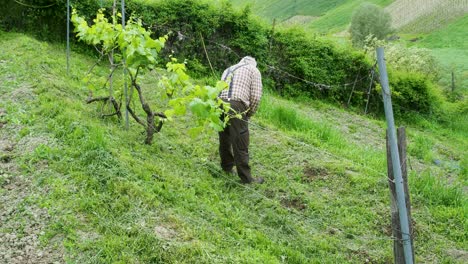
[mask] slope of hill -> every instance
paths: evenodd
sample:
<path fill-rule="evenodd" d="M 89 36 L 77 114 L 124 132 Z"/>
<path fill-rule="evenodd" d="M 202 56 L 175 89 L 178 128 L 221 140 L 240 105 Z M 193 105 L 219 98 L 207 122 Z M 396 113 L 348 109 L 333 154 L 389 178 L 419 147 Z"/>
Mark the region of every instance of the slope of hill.
<path fill-rule="evenodd" d="M 453 22 L 438 30 L 436 30 L 429 34 L 423 36 L 422 39 L 417 41 L 417 44 L 424 47 L 436 49 L 439 48 L 450 48 L 462 50 L 468 50 L 468 43 L 466 40 L 466 28 L 468 25 L 468 15 L 466 15 L 454 20 Z"/>
<path fill-rule="evenodd" d="M 410 40 L 409 45 L 429 48 L 440 64 L 442 77 L 440 84 L 446 88 L 451 87 L 452 77 L 454 71 L 457 88 L 468 88 L 466 47 L 462 47 L 466 41 L 466 34 L 468 11 L 468 0 L 385 0 L 369 1 L 384 7 L 392 15 L 393 25 L 397 34 L 406 40 Z M 365 0 L 341 1 L 254 1 L 232 0 L 236 5 L 241 6 L 251 2 L 254 11 L 259 15 L 271 20 L 277 17 L 285 26 L 298 25 L 310 30 L 315 33 L 328 34 L 333 33 L 333 39 L 338 43 L 347 43 L 342 36 L 347 36 L 347 28 L 350 22 L 353 11 Z"/>
<path fill-rule="evenodd" d="M 431 50 L 434 57 L 441 63 L 442 84 L 446 87 L 451 87 L 452 77 L 452 71 L 455 75 L 455 85 L 458 90 L 468 89 L 468 43 L 466 40 L 466 34 L 468 26 L 468 15 L 467 15 L 454 19 L 451 23 L 428 34 L 418 35 L 419 39 L 414 42 L 410 42 L 410 45 L 427 48 Z M 409 38 L 414 38 L 415 34 L 411 34 Z"/>
<path fill-rule="evenodd" d="M 254 1 L 235 0 L 231 0 L 232 3 L 240 7 L 248 4 L 252 4 L 253 10 L 259 15 L 271 21 L 276 18 L 281 22 L 294 22 L 296 16 L 303 17 L 308 17 L 306 27 L 311 27 L 315 32 L 327 33 L 330 31 L 339 31 L 344 30 L 350 21 L 353 10 L 363 2 L 371 2 L 383 6 L 390 4 L 394 0 L 355 0 L 351 1 L 341 0 L 335 0 L 331 1 L 325 0 L 317 0 L 313 1 L 301 0 L 271 1 L 263 0 Z"/>
<path fill-rule="evenodd" d="M 142 145 L 141 128 L 133 123 L 127 132 L 116 119 L 103 119 L 99 117 L 100 106 L 84 103 L 88 93 L 80 81 L 83 75 L 94 62 L 92 58 L 72 52 L 70 76 L 66 74 L 65 47 L 35 40 L 20 34 L 0 32 L 0 262 L 11 263 L 33 262 L 104 263 L 334 263 L 392 262 L 392 242 L 390 235 L 390 210 L 384 153 L 384 122 L 349 113 L 317 101 L 291 102 L 266 93 L 258 114 L 252 121 L 252 162 L 254 173 L 266 177 L 267 183 L 263 185 L 246 186 L 238 183 L 238 179 L 221 173 L 218 167 L 216 132 L 208 132 L 196 139 L 189 137 L 186 131 L 191 124 L 190 116 L 166 124 L 152 146 Z M 412 198 L 417 262 L 467 263 L 467 232 L 468 205 L 465 190 L 461 187 L 467 185 L 467 119 L 457 124 L 460 128 L 442 126 L 419 117 L 408 128 L 409 151 L 411 164 L 410 185 Z M 151 103 L 163 109 L 164 104 L 153 95 L 155 75 L 148 73 L 142 86 Z M 104 75 L 108 69 L 96 66 Z"/>
<path fill-rule="evenodd" d="M 468 13 L 468 0 L 397 0 L 390 5 L 385 9 L 392 15 L 392 26 L 400 32 L 415 33 L 428 33 L 445 26 L 455 19 Z"/>
<path fill-rule="evenodd" d="M 250 3 L 254 11 L 260 16 L 266 18 L 271 21 L 275 18 L 281 21 L 293 22 L 297 21 L 316 32 L 325 33 L 333 33 L 345 30 L 350 22 L 352 14 L 356 7 L 365 2 L 370 2 L 385 7 L 388 12 L 392 15 L 393 21 L 393 25 L 399 32 L 422 33 L 427 33 L 445 26 L 455 19 L 468 13 L 468 0 L 372 0 L 368 1 L 364 0 L 355 0 L 351 1 L 337 0 L 330 1 L 320 0 L 313 1 L 299 0 L 273 1 L 259 0 L 255 1 L 235 0 L 231 0 L 232 3 L 240 7 Z M 297 15 L 298 19 L 294 19 Z M 310 19 L 303 19 L 307 17 Z"/>
<path fill-rule="evenodd" d="M 272 20 L 276 18 L 280 21 L 290 18 L 296 15 L 318 16 L 322 15 L 328 11 L 335 8 L 340 5 L 347 1 L 345 0 L 320 0 L 316 1 L 300 0 L 290 0 L 286 1 L 278 0 L 259 0 L 255 1 L 235 0 L 230 1 L 235 5 L 240 6 L 248 4 L 251 4 L 254 10 L 258 11 L 260 15 L 268 18 Z"/>
<path fill-rule="evenodd" d="M 370 2 L 379 5 L 383 7 L 391 3 L 393 0 L 376 0 L 372 1 L 358 0 L 352 1 L 345 1 L 342 5 L 338 6 L 334 9 L 330 10 L 319 18 L 311 22 L 308 27 L 309 28 L 316 32 L 325 33 L 334 33 L 346 30 L 351 20 L 352 15 L 355 9 L 360 5 L 365 2 Z"/>

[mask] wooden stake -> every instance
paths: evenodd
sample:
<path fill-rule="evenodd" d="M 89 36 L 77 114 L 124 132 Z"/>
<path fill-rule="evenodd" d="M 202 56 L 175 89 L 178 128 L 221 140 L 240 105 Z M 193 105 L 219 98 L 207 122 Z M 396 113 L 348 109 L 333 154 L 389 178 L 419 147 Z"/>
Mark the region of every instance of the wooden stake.
<path fill-rule="evenodd" d="M 395 263 L 400 264 L 405 264 L 405 259 L 403 249 L 402 238 L 402 234 L 400 230 L 400 225 L 399 214 L 397 206 L 396 197 L 396 191 L 395 187 L 393 169 L 390 150 L 388 136 L 387 137 L 387 165 L 389 181 L 389 186 L 391 193 L 391 206 L 392 234 L 394 238 L 394 257 Z M 412 238 L 413 231 L 411 213 L 411 207 L 408 184 L 407 162 L 406 139 L 406 133 L 404 127 L 397 128 L 398 142 L 398 147 L 401 164 L 401 168 L 402 172 L 403 182 L 405 193 L 405 199 L 408 216 L 409 223 L 410 237 Z M 414 250 L 413 239 L 411 239 L 411 243 L 413 250 L 412 254 L 414 260 Z"/>

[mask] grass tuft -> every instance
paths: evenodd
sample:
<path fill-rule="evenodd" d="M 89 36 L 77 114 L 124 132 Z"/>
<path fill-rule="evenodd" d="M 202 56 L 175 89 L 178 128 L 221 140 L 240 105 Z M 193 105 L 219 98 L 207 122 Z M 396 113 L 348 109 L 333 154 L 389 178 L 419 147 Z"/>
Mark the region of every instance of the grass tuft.
<path fill-rule="evenodd" d="M 467 203 L 466 199 L 460 186 L 454 186 L 447 183 L 447 181 L 441 178 L 434 175 L 429 171 L 426 171 L 417 176 L 413 176 L 413 181 L 411 185 L 414 189 L 415 194 L 423 199 L 425 204 L 429 203 L 430 204 L 435 206 L 440 205 L 450 207 L 457 207 L 462 206 Z"/>

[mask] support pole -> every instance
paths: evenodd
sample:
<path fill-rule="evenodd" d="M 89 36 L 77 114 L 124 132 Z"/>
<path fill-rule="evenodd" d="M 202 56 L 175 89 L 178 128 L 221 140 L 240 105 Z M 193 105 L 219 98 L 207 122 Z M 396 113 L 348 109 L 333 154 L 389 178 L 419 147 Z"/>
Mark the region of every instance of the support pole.
<path fill-rule="evenodd" d="M 67 43 L 66 53 L 67 59 L 67 75 L 69 75 L 70 65 L 69 66 L 70 54 L 70 17 L 70 0 L 67 0 L 67 35 L 66 39 Z"/>
<path fill-rule="evenodd" d="M 353 94 L 357 83 L 357 81 L 360 75 L 360 72 L 357 73 L 359 74 L 357 74 L 353 85 L 352 90 L 348 99 L 347 103 L 347 107 L 349 107 L 352 97 Z"/>
<path fill-rule="evenodd" d="M 127 106 L 129 101 L 128 94 L 127 74 L 126 69 L 126 60 L 124 55 L 122 59 L 124 67 L 123 67 L 124 87 L 125 105 Z M 122 27 L 124 31 L 125 29 L 125 0 L 121 0 L 122 20 Z M 129 127 L 129 113 L 127 108 L 126 106 L 125 109 L 125 127 L 128 131 Z"/>
<path fill-rule="evenodd" d="M 365 110 L 365 115 L 367 115 L 368 111 L 369 104 L 371 91 L 373 83 L 375 73 L 375 69 L 373 68 L 372 67 L 371 74 L 371 79 L 368 91 L 367 92 L 367 98 Z"/>
<path fill-rule="evenodd" d="M 116 3 L 117 0 L 113 0 L 112 11 L 112 17 L 113 29 L 115 33 L 116 18 L 116 14 L 117 10 Z M 113 98 L 113 74 L 110 76 L 109 83 L 109 101 L 110 103 Z M 111 72 L 113 73 L 115 69 L 116 68 L 114 64 L 114 53 L 113 49 L 110 53 L 109 59 L 111 66 Z"/>
<path fill-rule="evenodd" d="M 381 81 L 385 113 L 387 121 L 389 141 L 390 145 L 392 165 L 395 178 L 395 184 L 397 199 L 397 204 L 399 212 L 399 216 L 401 227 L 402 239 L 405 261 L 406 264 L 413 264 L 413 260 L 411 238 L 409 227 L 408 213 L 406 208 L 405 195 L 400 161 L 397 143 L 397 139 L 394 121 L 390 90 L 386 67 L 384 56 L 384 51 L 383 47 L 377 47 L 377 56 L 380 74 L 380 81 Z"/>

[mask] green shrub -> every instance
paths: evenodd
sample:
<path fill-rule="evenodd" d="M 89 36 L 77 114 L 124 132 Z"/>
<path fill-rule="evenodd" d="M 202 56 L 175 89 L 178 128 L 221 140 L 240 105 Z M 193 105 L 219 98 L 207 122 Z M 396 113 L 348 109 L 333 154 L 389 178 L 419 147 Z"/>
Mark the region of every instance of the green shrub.
<path fill-rule="evenodd" d="M 427 78 L 434 81 L 438 81 L 440 78 L 440 70 L 437 62 L 435 58 L 432 54 L 430 50 L 424 48 L 408 47 L 403 46 L 400 44 L 394 44 L 388 43 L 385 49 L 385 53 L 386 63 L 396 70 L 419 73 L 423 75 Z"/>
<path fill-rule="evenodd" d="M 326 40 L 314 38 L 310 38 L 300 29 L 295 28 L 276 32 L 268 63 L 287 72 L 272 70 L 268 72 L 270 77 L 274 80 L 276 90 L 284 95 L 294 96 L 305 94 L 310 97 L 319 98 L 326 98 L 332 101 L 343 103 L 347 101 L 352 86 L 344 86 L 345 83 L 353 83 L 357 75 L 366 76 L 371 66 L 367 61 L 363 53 L 357 52 L 350 50 L 342 50 L 337 48 L 332 44 Z M 367 86 L 368 80 L 360 78 L 361 79 L 357 84 L 356 88 L 363 91 Z M 362 104 L 362 98 L 355 97 L 353 103 L 358 104 Z M 325 84 L 331 87 L 326 87 L 316 84 Z M 298 78 L 309 81 L 305 82 L 297 79 Z"/>
<path fill-rule="evenodd" d="M 356 47 L 363 47 L 365 40 L 369 35 L 373 35 L 378 39 L 383 39 L 392 31 L 391 26 L 391 18 L 390 14 L 380 7 L 374 4 L 368 3 L 363 3 L 355 12 L 352 17 L 350 28 L 350 32 L 353 45 Z"/>
<path fill-rule="evenodd" d="M 414 73 L 395 71 L 391 71 L 389 74 L 389 80 L 392 93 L 392 97 L 393 109 L 396 114 L 402 114 L 413 111 L 423 114 L 431 114 L 440 103 L 441 98 L 436 92 L 435 86 L 424 76 L 420 74 Z"/>
<path fill-rule="evenodd" d="M 40 39 L 56 41 L 64 40 L 66 37 L 66 28 L 67 0 L 30 0 L 26 1 L 4 0 L 0 0 L 0 23 L 4 29 L 8 31 L 13 30 L 17 30 L 29 32 Z M 77 9 L 86 14 L 88 18 L 92 17 L 100 7 L 110 3 L 111 0 L 104 0 L 100 1 L 94 0 L 81 0 L 79 1 L 70 1 L 72 6 Z M 25 3 L 23 5 L 17 2 Z"/>

